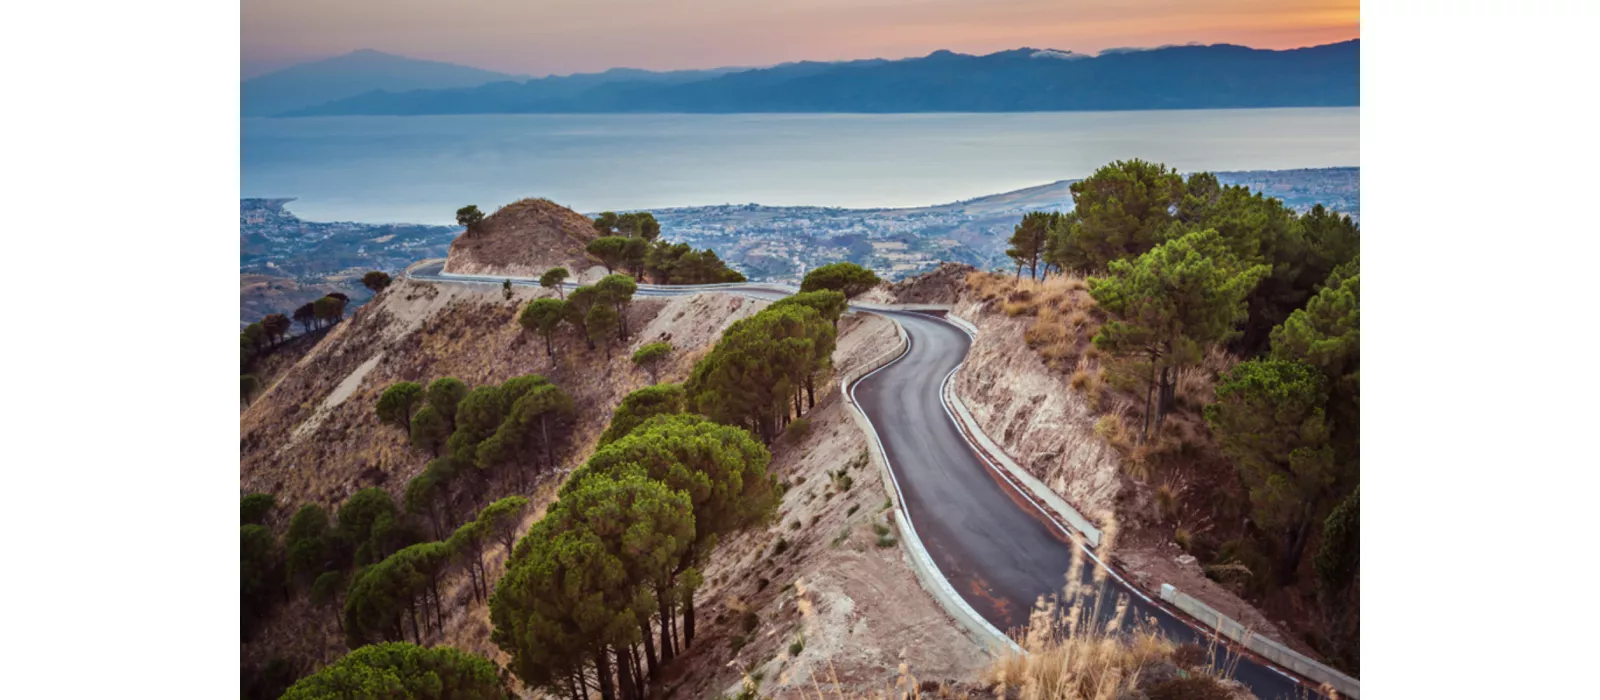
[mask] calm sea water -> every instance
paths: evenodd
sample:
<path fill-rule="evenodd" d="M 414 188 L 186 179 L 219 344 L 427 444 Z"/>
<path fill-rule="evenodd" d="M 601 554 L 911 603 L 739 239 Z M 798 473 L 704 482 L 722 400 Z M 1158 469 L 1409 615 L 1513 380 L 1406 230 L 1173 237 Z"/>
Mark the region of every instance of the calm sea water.
<path fill-rule="evenodd" d="M 242 121 L 242 197 L 298 197 L 289 208 L 304 219 L 452 224 L 455 209 L 470 202 L 487 211 L 525 196 L 543 196 L 581 211 L 740 203 L 882 207 L 932 205 L 1084 176 L 1111 160 L 1136 157 L 1163 162 L 1182 171 L 1273 169 L 1359 165 L 1359 108 L 971 114 L 847 115 L 517 115 L 247 119 Z"/>

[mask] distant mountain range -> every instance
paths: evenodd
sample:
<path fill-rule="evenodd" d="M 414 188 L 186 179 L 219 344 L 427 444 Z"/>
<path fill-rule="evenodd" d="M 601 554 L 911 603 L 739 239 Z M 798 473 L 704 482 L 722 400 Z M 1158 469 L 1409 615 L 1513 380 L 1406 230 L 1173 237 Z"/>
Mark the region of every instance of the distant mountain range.
<path fill-rule="evenodd" d="M 460 88 L 479 86 L 490 82 L 527 80 L 527 76 L 520 76 L 446 63 L 413 59 L 368 49 L 364 49 L 329 59 L 296 65 L 244 81 L 241 85 L 241 116 L 273 116 L 374 91 L 402 92 L 423 89 Z"/>
<path fill-rule="evenodd" d="M 921 58 L 789 63 L 767 68 L 661 72 L 621 69 L 598 73 L 462 86 L 438 85 L 417 89 L 383 87 L 319 104 L 274 112 L 286 116 L 550 113 L 698 113 L 825 112 L 864 113 L 1050 111 L 1359 106 L 1360 49 L 1358 40 L 1290 50 L 1266 50 L 1226 44 L 1174 46 L 1145 50 L 1121 50 L 1093 56 L 1058 50 L 1024 48 L 977 56 L 940 50 Z"/>

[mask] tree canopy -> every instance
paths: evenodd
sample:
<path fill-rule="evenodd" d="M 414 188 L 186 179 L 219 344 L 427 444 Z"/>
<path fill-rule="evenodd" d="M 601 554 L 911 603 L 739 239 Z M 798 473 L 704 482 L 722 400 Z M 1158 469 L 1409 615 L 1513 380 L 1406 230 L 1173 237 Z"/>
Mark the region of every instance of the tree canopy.
<path fill-rule="evenodd" d="M 419 383 L 403 381 L 391 385 L 381 394 L 376 404 L 376 414 L 380 421 L 397 427 L 405 431 L 409 431 L 414 410 L 424 402 L 424 389 Z"/>
<path fill-rule="evenodd" d="M 1062 268 L 1089 271 L 1104 269 L 1111 261 L 1139 256 L 1159 243 L 1158 236 L 1172 219 L 1171 211 L 1179 204 L 1185 193 L 1184 181 L 1175 170 L 1160 164 L 1135 159 L 1115 162 L 1099 168 L 1092 176 L 1069 186 L 1075 206 L 1071 216 L 1060 218 L 1052 236 L 1060 239 L 1049 244 L 1050 263 Z"/>
<path fill-rule="evenodd" d="M 721 422 L 751 429 L 770 445 L 793 413 L 800 413 L 802 392 L 814 406 L 816 374 L 829 368 L 837 331 L 814 308 L 798 304 L 771 307 L 729 326 L 712 350 L 695 365 L 684 388 L 694 410 Z"/>
<path fill-rule="evenodd" d="M 362 284 L 370 290 L 375 293 L 381 292 L 391 284 L 392 280 L 391 276 L 384 272 L 374 270 L 364 274 L 362 278 Z"/>
<path fill-rule="evenodd" d="M 511 697 L 502 683 L 494 664 L 481 656 L 446 646 L 423 647 L 401 641 L 359 647 L 333 663 L 298 681 L 283 694 L 283 700 L 503 700 Z"/>
<path fill-rule="evenodd" d="M 1014 231 L 1008 242 L 1010 246 L 1006 253 L 1017 265 L 1019 280 L 1021 270 L 1025 267 L 1030 270 L 1030 279 L 1037 279 L 1038 267 L 1046 251 L 1049 232 L 1061 220 L 1061 213 L 1036 211 L 1025 214 L 1020 223 L 1015 226 Z"/>
<path fill-rule="evenodd" d="M 644 387 L 628 394 L 621 402 L 615 411 L 607 429 L 600 437 L 597 446 L 604 446 L 627 434 L 650 418 L 659 415 L 669 415 L 683 413 L 686 407 L 685 392 L 681 386 L 674 384 L 662 384 Z"/>
<path fill-rule="evenodd" d="M 564 289 L 563 285 L 565 281 L 570 275 L 569 271 L 563 267 L 554 267 L 542 274 L 539 280 L 541 286 L 548 289 L 553 289 L 557 291 L 560 298 L 564 299 Z"/>
<path fill-rule="evenodd" d="M 830 290 L 841 292 L 848 298 L 852 298 L 878 285 L 881 281 L 873 271 L 851 262 L 839 262 L 819 266 L 809 271 L 804 277 L 800 288 L 800 292 L 808 292 Z"/>
<path fill-rule="evenodd" d="M 1281 584 L 1291 582 L 1315 518 L 1328 507 L 1338 476 L 1329 437 L 1329 428 L 1324 411 L 1327 394 L 1325 379 L 1315 367 L 1297 362 L 1271 359 L 1246 361 L 1235 366 L 1216 388 L 1216 402 L 1205 407 L 1204 415 L 1223 453 L 1232 460 L 1249 493 L 1253 516 L 1261 526 L 1282 532 L 1284 545 L 1278 575 Z"/>
<path fill-rule="evenodd" d="M 553 357 L 553 337 L 567 314 L 565 301 L 558 299 L 541 298 L 529 302 L 523 309 L 518 318 L 519 324 L 526 330 L 537 333 L 544 341 L 548 357 Z"/>
<path fill-rule="evenodd" d="M 658 370 L 673 350 L 673 346 L 667 342 L 655 342 L 646 344 L 637 349 L 631 357 L 631 361 L 636 365 L 645 369 L 649 375 L 652 384 L 656 383 Z"/>
<path fill-rule="evenodd" d="M 275 507 L 275 495 L 268 493 L 251 493 L 241 498 L 241 524 L 262 524 L 266 516 Z"/>
<path fill-rule="evenodd" d="M 456 215 L 457 224 L 465 227 L 467 234 L 475 233 L 485 217 L 476 205 L 467 205 L 457 210 Z"/>
<path fill-rule="evenodd" d="M 1225 340 L 1245 314 L 1244 297 L 1268 270 L 1264 265 L 1240 269 L 1237 262 L 1228 256 L 1217 231 L 1194 232 L 1151 249 L 1134 260 L 1112 260 L 1108 267 L 1108 276 L 1089 279 L 1090 294 L 1109 316 L 1093 339 L 1095 346 L 1116 354 L 1135 357 L 1148 364 L 1145 422 L 1140 441 L 1147 440 L 1152 429 L 1160 430 L 1162 416 L 1170 406 L 1179 366 L 1196 363 L 1208 345 Z"/>

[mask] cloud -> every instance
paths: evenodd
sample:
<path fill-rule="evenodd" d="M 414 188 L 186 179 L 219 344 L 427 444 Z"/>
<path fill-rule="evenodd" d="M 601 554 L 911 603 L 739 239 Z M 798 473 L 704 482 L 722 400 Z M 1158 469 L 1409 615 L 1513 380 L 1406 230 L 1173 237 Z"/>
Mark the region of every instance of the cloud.
<path fill-rule="evenodd" d="M 1065 60 L 1076 60 L 1090 58 L 1091 56 L 1070 51 L 1064 51 L 1053 49 L 1041 49 L 1030 54 L 1030 58 L 1051 58 Z"/>

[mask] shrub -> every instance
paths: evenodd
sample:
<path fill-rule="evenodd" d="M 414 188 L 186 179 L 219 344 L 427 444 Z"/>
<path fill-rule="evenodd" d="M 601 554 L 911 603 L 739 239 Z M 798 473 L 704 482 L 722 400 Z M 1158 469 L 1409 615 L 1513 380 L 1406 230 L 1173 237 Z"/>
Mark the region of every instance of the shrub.
<path fill-rule="evenodd" d="M 860 504 L 854 504 L 848 509 L 846 513 L 847 517 L 852 515 L 856 513 L 860 508 Z"/>
<path fill-rule="evenodd" d="M 802 526 L 800 520 L 795 520 L 790 522 L 789 528 L 792 530 L 799 530 Z"/>
<path fill-rule="evenodd" d="M 792 658 L 796 657 L 804 650 L 804 640 L 803 636 L 797 635 L 796 639 L 789 645 L 788 650 L 789 656 Z"/>
<path fill-rule="evenodd" d="M 741 618 L 741 629 L 745 634 L 749 634 L 759 627 L 760 619 L 756 612 L 752 611 L 746 611 Z"/>
<path fill-rule="evenodd" d="M 789 424 L 785 432 L 784 437 L 791 444 L 798 444 L 804 441 L 810 430 L 810 422 L 808 418 L 802 417 L 794 420 Z"/>
<path fill-rule="evenodd" d="M 847 491 L 853 486 L 853 478 L 845 472 L 849 465 L 847 463 L 846 467 L 833 471 L 828 472 L 832 485 L 838 490 L 842 492 Z"/>
<path fill-rule="evenodd" d="M 241 498 L 241 525 L 250 524 L 261 524 L 265 517 L 273 508 L 275 504 L 275 495 L 263 493 L 253 493 Z"/>
<path fill-rule="evenodd" d="M 1191 552 L 1191 548 L 1193 544 L 1191 533 L 1186 529 L 1182 528 L 1178 528 L 1174 535 L 1174 540 L 1183 551 L 1187 552 Z"/>
<path fill-rule="evenodd" d="M 879 536 L 876 542 L 876 546 L 880 548 L 888 548 L 896 546 L 897 542 L 897 539 L 891 536 Z"/>
<path fill-rule="evenodd" d="M 780 536 L 771 553 L 771 556 L 775 557 L 787 551 L 789 544 L 787 540 Z"/>
<path fill-rule="evenodd" d="M 757 591 L 759 592 L 763 590 L 770 585 L 770 580 L 766 578 L 759 578 L 757 582 Z"/>

